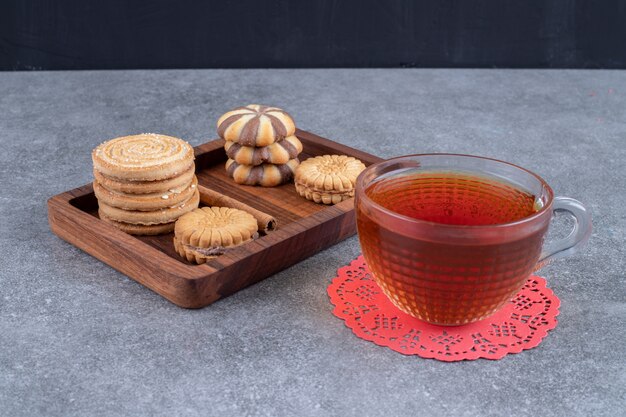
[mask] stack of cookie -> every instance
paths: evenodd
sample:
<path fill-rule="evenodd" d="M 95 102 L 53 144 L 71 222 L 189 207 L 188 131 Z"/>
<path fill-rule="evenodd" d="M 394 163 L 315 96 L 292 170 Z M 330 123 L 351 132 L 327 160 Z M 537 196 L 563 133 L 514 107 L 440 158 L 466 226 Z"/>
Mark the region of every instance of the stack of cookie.
<path fill-rule="evenodd" d="M 331 204 L 337 204 L 354 196 L 354 188 L 358 175 L 365 169 L 365 165 L 358 159 L 344 155 L 322 155 L 303 161 L 298 168 L 295 175 L 295 187 L 297 192 L 303 197 L 316 203 Z"/>
<path fill-rule="evenodd" d="M 195 169 L 193 148 L 185 141 L 169 136 L 153 134 L 141 134 L 113 139 L 98 146 L 92 153 L 95 180 L 92 185 L 98 201 L 100 218 L 128 233 L 138 235 L 156 235 L 173 231 L 175 221 L 184 214 L 198 207 L 199 199 Z"/>
<path fill-rule="evenodd" d="M 260 185 L 266 187 L 276 186 L 287 182 L 291 180 L 299 163 L 297 156 L 302 152 L 302 144 L 295 135 L 295 124 L 291 116 L 280 108 L 257 105 L 249 105 L 231 110 L 220 117 L 217 124 L 219 136 L 226 141 L 225 148 L 228 158 L 226 169 L 236 183 L 248 185 Z"/>

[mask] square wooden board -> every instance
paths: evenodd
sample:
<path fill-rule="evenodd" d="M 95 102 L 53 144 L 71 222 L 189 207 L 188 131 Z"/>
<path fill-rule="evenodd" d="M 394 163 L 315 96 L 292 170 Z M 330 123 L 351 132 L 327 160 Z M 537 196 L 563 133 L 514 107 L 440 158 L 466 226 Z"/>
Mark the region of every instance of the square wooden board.
<path fill-rule="evenodd" d="M 54 196 L 48 200 L 48 217 L 51 230 L 60 237 L 156 292 L 177 305 L 186 308 L 201 308 L 278 272 L 356 233 L 353 198 L 333 206 L 316 204 L 298 196 L 292 183 L 270 188 L 237 185 L 227 175 L 224 165 L 227 158 L 223 148 L 223 140 L 218 139 L 196 147 L 196 172 L 199 184 L 226 195 L 274 216 L 279 224 L 277 230 L 234 249 L 202 265 L 190 264 L 175 252 L 172 241 L 173 233 L 157 236 L 132 236 L 99 219 L 97 213 L 97 201 L 90 184 Z M 295 135 L 302 141 L 304 150 L 299 159 L 326 154 L 343 154 L 356 157 L 367 165 L 380 161 L 377 157 L 298 129 Z"/>

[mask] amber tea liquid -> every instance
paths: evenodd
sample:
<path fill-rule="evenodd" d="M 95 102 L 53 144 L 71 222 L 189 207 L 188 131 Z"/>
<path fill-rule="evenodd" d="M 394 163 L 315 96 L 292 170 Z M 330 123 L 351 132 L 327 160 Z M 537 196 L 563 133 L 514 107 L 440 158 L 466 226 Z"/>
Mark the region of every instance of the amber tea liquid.
<path fill-rule="evenodd" d="M 407 229 L 389 227 L 363 208 L 357 200 L 357 220 L 360 243 L 369 266 L 380 286 L 395 305 L 411 315 L 437 324 L 460 325 L 486 317 L 497 310 L 519 290 L 533 270 L 538 260 L 547 226 L 514 241 L 472 240 L 460 242 L 430 240 L 427 234 L 417 238 Z M 538 209 L 535 196 L 497 178 L 451 171 L 424 171 L 416 169 L 376 180 L 365 189 L 365 195 L 374 202 L 397 214 L 439 225 L 472 226 L 490 226 L 518 221 L 535 213 Z M 420 226 L 427 230 L 430 225 L 426 223 Z"/>

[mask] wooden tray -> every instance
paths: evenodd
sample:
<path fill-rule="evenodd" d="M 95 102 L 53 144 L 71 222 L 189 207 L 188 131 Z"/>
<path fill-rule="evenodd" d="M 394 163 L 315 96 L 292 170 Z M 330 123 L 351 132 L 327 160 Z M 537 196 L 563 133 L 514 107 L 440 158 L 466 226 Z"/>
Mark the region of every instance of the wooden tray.
<path fill-rule="evenodd" d="M 52 231 L 60 237 L 156 292 L 177 305 L 186 308 L 201 308 L 284 269 L 356 233 L 353 198 L 333 206 L 318 205 L 299 196 L 292 183 L 272 188 L 254 187 L 237 185 L 227 176 L 224 166 L 226 158 L 221 139 L 195 147 L 198 183 L 274 216 L 278 222 L 278 230 L 239 247 L 203 265 L 193 265 L 182 259 L 174 250 L 171 233 L 166 235 L 139 237 L 129 235 L 100 220 L 97 215 L 97 202 L 90 184 L 56 195 L 48 200 L 48 219 Z M 379 158 L 299 129 L 296 134 L 303 144 L 305 150 L 300 156 L 301 160 L 322 154 L 343 154 L 356 157 L 368 165 L 380 161 Z"/>

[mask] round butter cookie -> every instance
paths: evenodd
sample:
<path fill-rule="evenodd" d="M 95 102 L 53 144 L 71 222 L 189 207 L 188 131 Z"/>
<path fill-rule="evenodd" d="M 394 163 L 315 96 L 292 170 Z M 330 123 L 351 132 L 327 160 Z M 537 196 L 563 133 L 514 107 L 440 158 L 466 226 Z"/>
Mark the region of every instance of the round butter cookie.
<path fill-rule="evenodd" d="M 354 195 L 354 185 L 359 174 L 365 169 L 365 165 L 358 159 L 344 155 L 322 155 L 303 161 L 297 169 L 295 175 L 296 190 L 302 196 L 317 203 L 332 204 L 336 204 L 349 198 Z"/>
<path fill-rule="evenodd" d="M 117 179 L 135 181 L 146 181 L 161 180 L 177 176 L 184 172 L 188 171 L 193 164 L 194 156 L 193 148 L 186 141 L 170 136 L 148 133 L 136 135 L 116 138 L 103 143 L 93 150 L 92 157 L 94 169 L 107 176 Z"/>
<path fill-rule="evenodd" d="M 173 222 L 183 215 L 198 207 L 199 201 L 199 193 L 196 187 L 191 197 L 186 201 L 179 205 L 152 211 L 126 210 L 111 206 L 101 201 L 98 202 L 99 206 L 99 212 L 109 219 L 124 223 L 147 225 L 152 225 Z"/>
<path fill-rule="evenodd" d="M 280 108 L 254 104 L 239 107 L 228 112 L 221 116 L 217 123 L 217 130 L 220 137 L 228 141 L 238 143 L 244 146 L 264 147 L 281 140 L 295 133 L 295 124 L 290 115 Z"/>
<path fill-rule="evenodd" d="M 297 137 L 292 135 L 282 140 L 265 147 L 256 147 L 244 146 L 238 143 L 226 141 L 224 148 L 228 157 L 239 164 L 257 166 L 263 163 L 280 164 L 285 164 L 299 155 L 303 148 L 301 142 Z"/>
<path fill-rule="evenodd" d="M 226 163 L 226 169 L 229 174 L 237 184 L 250 185 L 260 185 L 266 187 L 271 187 L 283 184 L 291 180 L 300 161 L 296 158 L 289 161 L 285 164 L 278 165 L 266 163 L 257 166 L 245 165 L 240 164 L 229 158 Z"/>
<path fill-rule="evenodd" d="M 111 224 L 117 228 L 129 234 L 136 235 L 157 235 L 169 233 L 173 231 L 175 226 L 175 222 L 171 222 L 162 224 L 145 225 L 120 222 L 111 219 L 99 211 L 99 218 Z"/>
<path fill-rule="evenodd" d="M 95 180 L 105 188 L 114 192 L 130 194 L 147 194 L 154 193 L 179 192 L 188 187 L 192 180 L 195 174 L 195 166 L 192 164 L 189 168 L 178 176 L 162 180 L 150 181 L 126 181 L 108 177 L 96 170 L 93 171 Z"/>
<path fill-rule="evenodd" d="M 164 193 L 136 194 L 119 193 L 108 189 L 96 181 L 92 182 L 95 195 L 99 202 L 114 207 L 120 208 L 126 210 L 151 211 L 158 210 L 179 205 L 191 198 L 197 186 L 197 178 L 193 175 L 192 181 L 183 188 L 176 190 L 171 190 Z"/>
<path fill-rule="evenodd" d="M 174 246 L 179 255 L 189 261 L 199 264 L 222 254 L 228 250 L 252 240 L 258 236 L 258 228 L 256 219 L 250 214 L 241 210 L 224 207 L 203 207 L 194 210 L 182 216 L 176 221 L 174 235 Z"/>
<path fill-rule="evenodd" d="M 323 155 L 308 159 L 302 162 L 296 171 L 295 177 L 295 181 L 299 184 L 318 191 L 337 191 L 341 192 L 353 190 L 358 175 L 365 169 L 365 165 L 358 159 L 344 155 Z"/>

